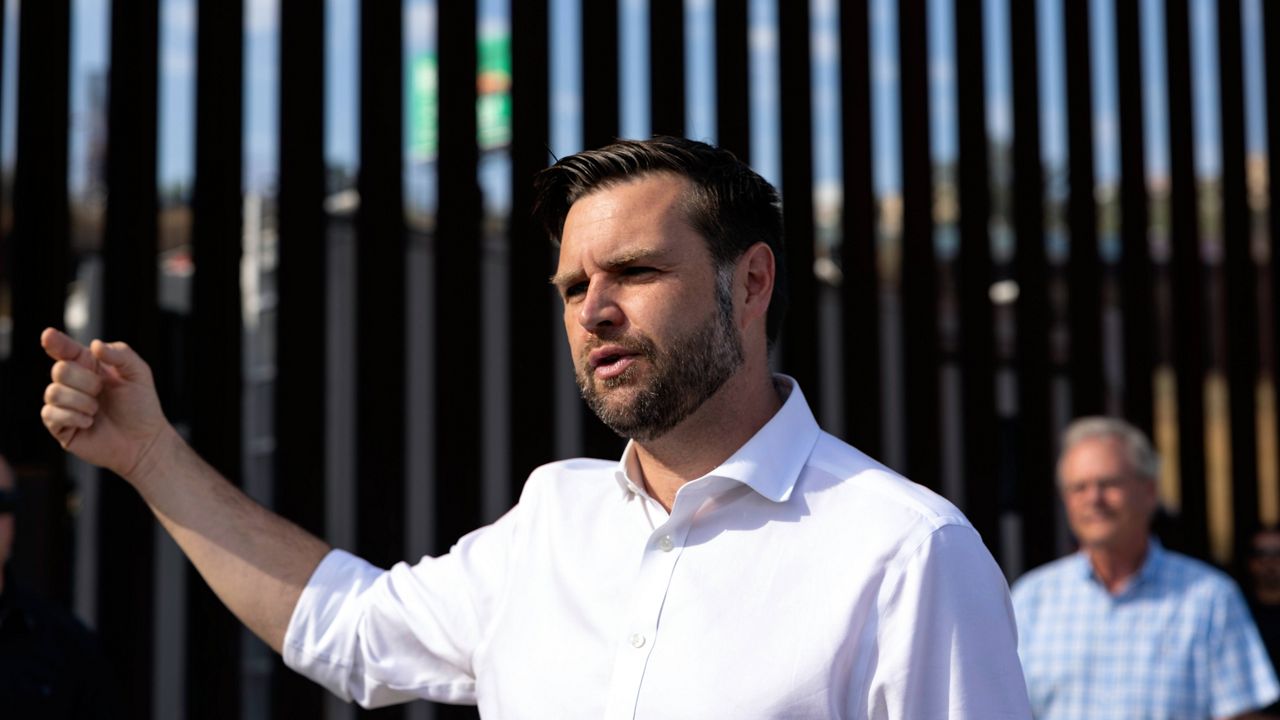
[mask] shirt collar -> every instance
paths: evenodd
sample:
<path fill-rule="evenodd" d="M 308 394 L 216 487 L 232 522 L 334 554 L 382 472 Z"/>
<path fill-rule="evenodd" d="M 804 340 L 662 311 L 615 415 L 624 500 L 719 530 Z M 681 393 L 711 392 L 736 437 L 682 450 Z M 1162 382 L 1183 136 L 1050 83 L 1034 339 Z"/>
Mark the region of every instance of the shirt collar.
<path fill-rule="evenodd" d="M 1124 587 L 1120 594 L 1125 594 L 1144 583 L 1151 581 L 1158 573 L 1164 562 L 1166 553 L 1162 545 L 1156 537 L 1152 536 L 1148 539 L 1147 551 L 1142 564 L 1132 578 Z M 1082 578 L 1095 582 L 1100 582 L 1095 574 L 1091 563 L 1083 550 L 1077 553 L 1079 568 Z"/>
<path fill-rule="evenodd" d="M 784 502 L 788 500 L 820 434 L 820 428 L 796 380 L 786 375 L 775 374 L 774 378 L 779 388 L 786 396 L 782 407 L 750 440 L 704 477 L 722 477 L 744 484 L 762 496 L 774 502 Z M 646 494 L 641 486 L 632 480 L 634 473 L 633 441 L 629 441 L 618 464 L 615 477 L 624 493 Z"/>

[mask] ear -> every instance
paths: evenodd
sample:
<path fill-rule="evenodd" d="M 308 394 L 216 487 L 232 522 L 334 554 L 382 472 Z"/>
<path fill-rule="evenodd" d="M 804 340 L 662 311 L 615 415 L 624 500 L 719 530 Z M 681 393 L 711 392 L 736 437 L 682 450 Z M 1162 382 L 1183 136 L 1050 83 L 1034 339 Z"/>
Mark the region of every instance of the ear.
<path fill-rule="evenodd" d="M 772 295 L 774 285 L 776 269 L 774 254 L 767 244 L 758 242 L 746 250 L 738 261 L 735 282 L 735 296 L 740 302 L 740 323 L 744 328 L 757 319 L 764 321 Z"/>

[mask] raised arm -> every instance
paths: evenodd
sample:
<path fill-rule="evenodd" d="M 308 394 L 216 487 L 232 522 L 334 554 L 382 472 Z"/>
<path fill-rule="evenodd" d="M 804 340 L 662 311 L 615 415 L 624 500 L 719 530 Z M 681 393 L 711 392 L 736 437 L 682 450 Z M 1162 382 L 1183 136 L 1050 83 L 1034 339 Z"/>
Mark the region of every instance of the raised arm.
<path fill-rule="evenodd" d="M 248 627 L 279 653 L 291 615 L 309 577 L 330 549 L 326 543 L 253 501 L 204 462 L 180 437 L 162 413 L 149 366 L 125 344 L 94 341 L 87 348 L 52 327 L 42 333 L 41 344 L 54 362 L 41 416 L 47 428 L 65 449 L 86 461 L 111 470 L 132 484 L 224 604 Z"/>

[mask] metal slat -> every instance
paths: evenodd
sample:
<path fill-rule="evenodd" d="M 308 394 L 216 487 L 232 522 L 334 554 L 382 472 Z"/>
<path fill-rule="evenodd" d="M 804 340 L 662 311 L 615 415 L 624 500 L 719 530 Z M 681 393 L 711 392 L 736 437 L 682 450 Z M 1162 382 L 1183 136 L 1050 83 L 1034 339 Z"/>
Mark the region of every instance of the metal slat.
<path fill-rule="evenodd" d="M 406 483 L 405 426 L 406 328 L 406 229 L 404 217 L 402 169 L 402 3 L 382 0 L 362 0 L 360 9 L 360 151 L 357 187 L 361 201 L 356 214 L 356 549 L 359 555 L 384 568 L 404 558 Z M 403 718 L 402 706 L 359 712 L 359 717 Z"/>
<path fill-rule="evenodd" d="M 955 15 L 959 141 L 959 189 L 960 209 L 959 296 L 961 307 L 960 361 L 963 375 L 962 382 L 964 470 L 963 510 L 990 547 L 998 547 L 1001 503 L 993 500 L 998 494 L 996 413 L 994 391 L 994 359 L 993 310 L 989 292 L 992 276 L 989 233 L 990 203 L 983 49 L 983 7 L 980 1 L 956 0 Z"/>
<path fill-rule="evenodd" d="M 818 356 L 819 337 L 817 319 L 817 281 L 814 271 L 814 229 L 809 0 L 779 0 L 778 8 L 780 75 L 781 189 L 783 197 L 784 229 L 790 290 L 790 302 L 781 337 L 782 370 L 796 378 L 821 417 L 821 406 L 828 401 L 819 385 Z"/>
<path fill-rule="evenodd" d="M 103 337 L 125 341 L 151 363 L 164 406 L 171 407 L 174 372 L 161 351 L 160 316 L 157 301 L 158 209 L 156 166 L 157 148 L 158 0 L 120 1 L 112 4 L 110 86 L 108 118 L 107 196 L 103 245 Z M 98 492 L 96 552 L 97 578 L 97 628 L 109 659 L 118 668 L 120 708 L 126 716 L 147 717 L 151 711 L 153 672 L 152 640 L 154 632 L 153 569 L 154 517 L 126 482 L 102 470 Z"/>
<path fill-rule="evenodd" d="M 1120 148 L 1121 257 L 1120 262 L 1124 371 L 1123 406 L 1126 419 L 1154 438 L 1154 412 L 1153 383 L 1155 336 L 1154 296 L 1151 277 L 1153 272 L 1148 239 L 1149 219 L 1144 140 L 1140 18 L 1137 0 L 1118 0 L 1115 5 L 1116 44 L 1118 79 L 1118 113 Z"/>
<path fill-rule="evenodd" d="M 864 0 L 844 0 L 840 6 L 842 127 L 843 141 L 843 239 L 839 251 L 842 262 L 841 311 L 843 340 L 844 412 L 847 440 L 873 456 L 882 457 L 882 421 L 880 320 L 881 316 L 871 127 L 870 55 L 868 3 Z"/>
<path fill-rule="evenodd" d="M 474 301 L 475 288 L 481 288 L 480 249 L 481 196 L 477 180 L 476 67 L 476 0 L 461 0 L 439 6 L 440 98 L 440 134 L 449 141 L 440 143 L 439 176 L 448 180 L 439 184 L 438 214 L 434 246 L 435 255 L 437 411 L 442 417 L 437 426 L 436 490 L 437 506 L 437 550 L 444 551 L 460 536 L 480 525 L 480 464 L 483 434 L 481 422 L 482 366 L 478 359 L 483 353 L 480 326 L 471 312 L 459 312 L 458 300 Z"/>
<path fill-rule="evenodd" d="M 360 203 L 356 218 L 357 290 L 356 326 L 357 344 L 357 544 L 360 555 L 384 568 L 401 559 L 403 534 L 401 515 L 405 492 L 404 439 L 399 431 L 406 413 L 403 401 L 405 302 L 405 230 L 402 191 L 402 73 L 400 45 L 402 22 L 400 4 L 374 0 L 364 0 L 361 5 L 360 49 L 361 67 L 360 150 L 358 184 Z"/>
<path fill-rule="evenodd" d="M 619 131 L 618 0 L 581 0 L 582 90 L 583 141 L 585 149 L 595 149 L 614 141 Z"/>
<path fill-rule="evenodd" d="M 1071 252 L 1068 265 L 1071 399 L 1071 414 L 1076 417 L 1102 413 L 1104 408 L 1104 383 L 1102 370 L 1101 321 L 1101 283 L 1102 271 L 1098 250 L 1094 168 L 1093 110 L 1091 80 L 1089 2 L 1063 2 L 1067 105 L 1069 194 L 1068 207 Z"/>
<path fill-rule="evenodd" d="M 1203 266 L 1200 255 L 1194 152 L 1193 115 L 1188 9 L 1186 0 L 1167 0 L 1165 6 L 1170 158 L 1170 226 L 1173 284 L 1173 323 L 1178 425 L 1178 466 L 1182 512 L 1179 544 L 1194 556 L 1205 557 L 1208 551 L 1208 529 L 1206 507 L 1203 382 L 1205 378 Z"/>
<path fill-rule="evenodd" d="M 746 0 L 722 0 L 715 3 L 717 142 L 719 146 L 730 151 L 740 160 L 746 163 L 750 163 L 750 129 L 748 24 Z"/>
<path fill-rule="evenodd" d="M 70 553 L 67 496 L 70 489 L 61 451 L 38 420 L 51 363 L 39 345 L 38 338 L 45 326 L 61 327 L 68 279 L 69 239 L 66 168 L 68 155 L 68 68 L 69 2 L 64 0 L 25 5 L 19 24 L 16 156 L 13 185 L 13 230 L 8 240 L 12 270 L 10 279 L 13 325 L 6 418 L 6 449 L 16 472 L 18 488 L 23 493 L 22 522 L 16 524 L 15 570 L 40 593 L 64 603 L 70 599 Z"/>
<path fill-rule="evenodd" d="M 191 437 L 193 448 L 235 485 L 242 481 L 241 401 L 242 387 L 242 328 L 240 274 L 242 223 L 241 191 L 243 10 L 238 4 L 224 7 L 204 3 L 199 6 L 197 38 L 195 177 L 193 197 L 192 254 L 196 270 L 193 277 L 191 328 L 186 366 L 190 368 L 191 386 Z M 237 718 L 240 713 L 240 624 L 210 590 L 194 568 L 188 568 L 186 711 L 190 718 Z"/>
<path fill-rule="evenodd" d="M 280 100 L 277 295 L 275 415 L 274 509 L 313 534 L 325 536 L 325 453 L 317 451 L 325 446 L 326 378 L 327 371 L 325 293 L 327 223 L 325 213 L 324 102 L 325 6 L 312 0 L 280 0 Z M 272 676 L 272 706 L 275 716 L 318 717 L 323 713 L 323 690 L 275 660 Z"/>
<path fill-rule="evenodd" d="M 1037 3 L 1014 1 L 1009 5 L 1013 110 L 1013 160 L 1014 224 L 1017 246 L 1013 270 L 1020 289 L 1016 305 L 1018 401 L 1018 480 L 1015 492 L 1021 517 L 1025 569 L 1031 569 L 1056 557 L 1054 535 L 1056 492 L 1053 426 L 1050 395 L 1051 381 L 1049 338 L 1046 330 L 1050 325 L 1049 271 L 1045 248 L 1044 183 L 1040 135 L 1037 22 Z"/>
<path fill-rule="evenodd" d="M 683 0 L 649 0 L 649 20 L 651 132 L 655 135 L 683 136 L 685 131 L 685 100 L 684 5 Z"/>
<path fill-rule="evenodd" d="M 523 0 L 512 5 L 512 26 L 523 30 L 512 35 L 513 77 L 512 207 L 508 225 L 510 294 L 508 308 L 511 332 L 510 385 L 511 390 L 510 413 L 512 447 L 511 478 L 513 497 L 517 497 L 529 471 L 554 459 L 554 423 L 546 421 L 555 406 L 552 377 L 563 368 L 552 367 L 556 343 L 564 342 L 562 332 L 552 319 L 559 314 L 560 302 L 547 280 L 555 270 L 555 252 L 544 232 L 532 222 L 533 177 L 549 163 L 549 60 L 547 0 Z"/>
<path fill-rule="evenodd" d="M 1234 519 L 1233 567 L 1242 572 L 1247 570 L 1246 561 L 1250 554 L 1253 534 L 1258 526 L 1258 483 L 1256 403 L 1258 372 L 1258 350 L 1257 273 L 1251 254 L 1252 237 L 1247 194 L 1243 73 L 1240 0 L 1218 0 L 1219 77 L 1222 167 L 1222 225 L 1226 279 L 1227 313 L 1232 331 L 1227 333 L 1227 366 L 1230 415 L 1232 507 Z"/>
<path fill-rule="evenodd" d="M 1271 305 L 1269 311 L 1271 325 L 1268 329 L 1271 340 L 1271 366 L 1266 369 L 1270 372 L 1274 388 L 1276 378 L 1280 378 L 1280 352 L 1276 351 L 1280 343 L 1280 310 L 1277 306 L 1280 301 L 1280 255 L 1280 183 L 1277 179 L 1276 159 L 1280 152 L 1280 72 L 1265 72 L 1265 93 L 1267 124 L 1268 163 L 1271 170 L 1268 184 L 1269 252 L 1268 275 Z M 1264 66 L 1269 69 L 1280 68 L 1280 8 L 1274 3 L 1262 2 L 1261 7 L 1263 22 Z M 1280 443 L 1280 436 L 1262 439 L 1264 443 Z"/>
<path fill-rule="evenodd" d="M 901 77 L 902 251 L 900 293 L 903 310 L 903 345 L 906 425 L 904 435 L 905 440 L 906 474 L 915 481 L 934 489 L 940 488 L 939 383 L 939 365 L 937 272 L 934 248 L 932 161 L 930 153 L 926 0 L 898 0 L 899 62 Z"/>

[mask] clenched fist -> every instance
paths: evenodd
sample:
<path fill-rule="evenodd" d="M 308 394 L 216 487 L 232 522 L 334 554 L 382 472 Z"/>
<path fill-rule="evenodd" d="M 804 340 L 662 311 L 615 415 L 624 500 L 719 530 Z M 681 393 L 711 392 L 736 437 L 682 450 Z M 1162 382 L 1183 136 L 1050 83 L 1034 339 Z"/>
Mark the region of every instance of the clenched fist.
<path fill-rule="evenodd" d="M 150 368 L 142 358 L 123 342 L 105 343 L 95 339 L 87 348 L 56 329 L 48 328 L 41 335 L 41 345 L 54 362 L 51 373 L 52 381 L 45 391 L 42 419 L 49 431 L 64 448 L 85 461 L 108 469 L 129 480 L 136 473 L 158 441 L 173 431 L 160 406 Z"/>

